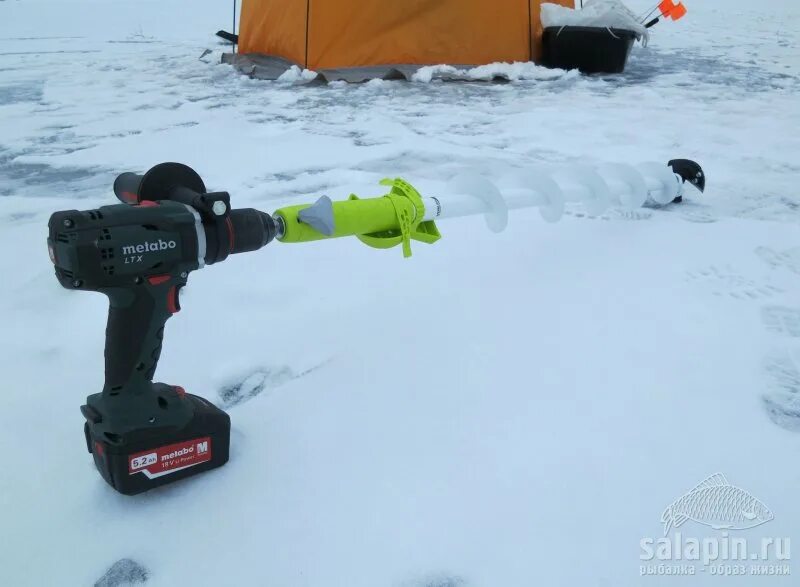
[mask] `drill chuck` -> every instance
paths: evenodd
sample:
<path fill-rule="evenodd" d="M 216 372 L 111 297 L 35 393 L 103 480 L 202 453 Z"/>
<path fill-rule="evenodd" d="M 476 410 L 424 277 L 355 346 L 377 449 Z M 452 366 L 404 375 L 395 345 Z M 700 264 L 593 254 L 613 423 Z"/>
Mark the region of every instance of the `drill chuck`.
<path fill-rule="evenodd" d="M 232 239 L 231 252 L 233 254 L 258 250 L 270 242 L 275 238 L 277 230 L 275 221 L 269 214 L 250 208 L 231 210 L 230 215 Z"/>

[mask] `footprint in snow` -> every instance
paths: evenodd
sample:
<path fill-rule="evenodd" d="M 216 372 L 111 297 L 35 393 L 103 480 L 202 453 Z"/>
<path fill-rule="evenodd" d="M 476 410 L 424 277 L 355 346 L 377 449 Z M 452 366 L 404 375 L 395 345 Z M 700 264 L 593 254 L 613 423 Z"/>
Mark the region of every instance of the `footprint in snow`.
<path fill-rule="evenodd" d="M 699 282 L 709 288 L 713 295 L 721 297 L 729 297 L 741 300 L 752 300 L 768 298 L 783 291 L 769 284 L 760 284 L 737 273 L 729 266 L 721 268 L 710 266 L 699 270 L 685 272 L 687 281 Z"/>
<path fill-rule="evenodd" d="M 763 404 L 771 420 L 776 424 L 790 431 L 800 432 L 800 352 L 793 353 L 791 349 L 786 349 L 783 353 L 769 357 L 765 362 L 765 371 L 767 375 L 767 390 L 762 396 Z M 800 338 L 800 308 L 773 305 L 762 307 L 762 322 L 767 330 L 783 336 L 795 339 Z"/>
<path fill-rule="evenodd" d="M 300 372 L 296 372 L 288 366 L 273 367 L 256 369 L 220 388 L 218 394 L 223 403 L 223 407 L 227 409 L 252 399 L 266 391 L 271 391 L 289 382 L 305 376 L 322 367 L 330 361 L 326 361 Z"/>
<path fill-rule="evenodd" d="M 689 222 L 700 223 L 713 223 L 718 221 L 718 218 L 709 212 L 705 211 L 695 210 L 697 211 L 683 211 L 680 217 Z"/>
<path fill-rule="evenodd" d="M 94 587 L 127 587 L 146 583 L 149 577 L 149 571 L 141 564 L 131 559 L 123 558 L 114 563 L 105 573 L 102 577 L 95 582 Z"/>
<path fill-rule="evenodd" d="M 783 251 L 776 251 L 767 247 L 757 247 L 755 250 L 756 255 L 769 266 L 775 269 L 786 269 L 800 275 L 800 247 L 793 248 Z"/>
<path fill-rule="evenodd" d="M 761 399 L 768 415 L 773 422 L 783 428 L 795 432 L 800 432 L 800 368 L 798 364 L 798 358 L 789 352 L 768 358 L 764 366 L 768 377 L 768 386 Z"/>
<path fill-rule="evenodd" d="M 762 321 L 767 330 L 794 338 L 800 338 L 800 308 L 794 308 L 782 306 L 766 306 L 762 308 Z"/>
<path fill-rule="evenodd" d="M 616 220 L 641 221 L 650 219 L 653 215 L 653 211 L 646 208 L 634 209 L 614 208 L 606 211 L 598 215 L 593 215 L 584 210 L 566 210 L 563 215 L 582 219 L 608 221 Z"/>
<path fill-rule="evenodd" d="M 643 209 L 622 209 L 611 211 L 611 219 L 619 219 L 635 221 L 642 220 L 646 220 L 651 218 L 654 213 L 650 210 L 642 208 Z"/>
<path fill-rule="evenodd" d="M 419 587 L 461 587 L 466 586 L 464 582 L 461 578 L 455 577 L 445 577 L 443 578 L 437 578 L 431 581 L 426 582 Z"/>
<path fill-rule="evenodd" d="M 400 587 L 466 587 L 467 585 L 466 581 L 460 577 L 446 574 L 435 574 L 431 575 L 427 575 L 410 581 L 403 582 Z"/>

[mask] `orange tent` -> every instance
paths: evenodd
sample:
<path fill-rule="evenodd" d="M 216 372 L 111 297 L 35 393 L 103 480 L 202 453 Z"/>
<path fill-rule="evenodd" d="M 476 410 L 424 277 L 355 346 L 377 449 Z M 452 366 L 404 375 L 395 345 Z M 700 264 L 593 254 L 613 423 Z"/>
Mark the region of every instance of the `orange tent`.
<path fill-rule="evenodd" d="M 243 0 L 239 38 L 239 55 L 227 59 L 239 65 L 263 70 L 250 72 L 260 77 L 275 77 L 292 64 L 317 71 L 329 79 L 347 79 L 351 81 L 380 77 L 406 76 L 424 65 L 447 64 L 472 66 L 495 62 L 532 61 L 539 57 L 541 39 L 540 0 Z M 574 0 L 548 0 L 555 3 L 572 6 Z"/>

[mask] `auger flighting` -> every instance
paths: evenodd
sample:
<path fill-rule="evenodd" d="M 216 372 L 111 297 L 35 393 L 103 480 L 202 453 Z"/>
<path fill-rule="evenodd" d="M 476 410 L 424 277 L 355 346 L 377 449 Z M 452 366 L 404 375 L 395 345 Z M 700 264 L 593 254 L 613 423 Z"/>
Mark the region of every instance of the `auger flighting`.
<path fill-rule="evenodd" d="M 322 195 L 315 203 L 290 206 L 277 210 L 274 215 L 277 225 L 277 239 L 282 242 L 303 242 L 354 235 L 367 245 L 377 248 L 387 248 L 402 244 L 404 256 L 411 256 L 410 239 L 433 244 L 440 236 L 435 220 L 483 214 L 488 228 L 493 232 L 501 232 L 507 226 L 509 210 L 536 206 L 545 222 L 557 222 L 564 213 L 566 202 L 580 202 L 590 215 L 599 215 L 611 207 L 638 208 L 648 202 L 661 205 L 682 201 L 684 183 L 688 182 L 702 192 L 705 187 L 705 174 L 696 162 L 686 159 L 674 159 L 666 165 L 649 162 L 634 166 L 625 164 L 605 164 L 596 168 L 580 165 L 550 169 L 537 166 L 511 176 L 500 187 L 480 176 L 469 173 L 461 175 L 448 184 L 445 194 L 434 196 L 423 196 L 409 183 L 401 179 L 385 179 L 380 183 L 392 189 L 384 196 L 361 199 L 352 194 L 348 200 L 334 202 Z"/>

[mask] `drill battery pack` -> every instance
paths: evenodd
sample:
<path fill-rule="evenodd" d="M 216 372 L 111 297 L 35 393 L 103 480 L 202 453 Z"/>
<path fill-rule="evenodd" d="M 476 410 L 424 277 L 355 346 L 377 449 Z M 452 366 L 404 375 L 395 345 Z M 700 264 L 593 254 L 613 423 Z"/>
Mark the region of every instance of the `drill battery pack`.
<path fill-rule="evenodd" d="M 101 416 L 91 405 L 92 395 L 82 411 L 87 420 L 84 429 L 87 446 L 101 475 L 111 486 L 122 494 L 133 495 L 224 465 L 229 460 L 230 418 L 228 414 L 202 398 L 181 391 L 179 396 L 189 409 L 190 417 L 185 423 L 143 427 L 127 429 L 124 434 L 110 433 Z"/>

